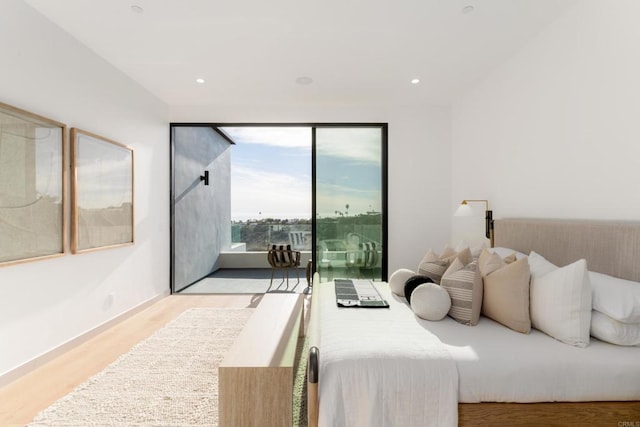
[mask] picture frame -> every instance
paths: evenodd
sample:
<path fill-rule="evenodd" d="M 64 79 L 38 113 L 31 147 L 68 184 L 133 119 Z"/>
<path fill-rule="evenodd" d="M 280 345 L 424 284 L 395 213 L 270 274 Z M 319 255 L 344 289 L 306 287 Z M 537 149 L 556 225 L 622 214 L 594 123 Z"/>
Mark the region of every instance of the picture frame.
<path fill-rule="evenodd" d="M 65 124 L 50 119 L 4 103 L 0 103 L 0 267 L 25 262 L 50 258 L 64 255 L 67 247 L 66 214 L 66 173 L 65 164 L 67 140 L 67 128 Z"/>
<path fill-rule="evenodd" d="M 134 154 L 133 149 L 117 142 L 77 128 L 71 128 L 72 198 L 72 232 L 71 249 L 74 254 L 129 245 L 134 244 Z"/>

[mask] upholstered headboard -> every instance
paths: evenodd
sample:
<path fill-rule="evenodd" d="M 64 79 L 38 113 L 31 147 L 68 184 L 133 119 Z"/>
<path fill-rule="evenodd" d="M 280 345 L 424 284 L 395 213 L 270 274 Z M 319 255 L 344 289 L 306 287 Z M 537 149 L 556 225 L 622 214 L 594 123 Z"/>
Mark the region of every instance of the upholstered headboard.
<path fill-rule="evenodd" d="M 594 271 L 629 280 L 640 281 L 640 222 L 579 220 L 527 219 L 502 219 L 494 221 L 495 246 L 510 248 L 528 254 L 533 250 L 555 264 L 562 266 L 583 258 L 587 260 L 588 270 Z"/>

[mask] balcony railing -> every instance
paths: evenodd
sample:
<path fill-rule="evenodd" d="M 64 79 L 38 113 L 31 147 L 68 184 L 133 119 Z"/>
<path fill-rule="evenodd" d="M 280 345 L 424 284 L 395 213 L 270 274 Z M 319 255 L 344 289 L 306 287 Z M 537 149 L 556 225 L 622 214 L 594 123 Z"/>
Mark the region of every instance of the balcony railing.
<path fill-rule="evenodd" d="M 246 251 L 267 251 L 270 245 L 291 245 L 292 250 L 307 251 L 311 251 L 312 247 L 312 228 L 310 220 L 306 223 L 298 220 L 295 222 L 263 222 L 265 221 L 232 223 L 232 244 L 242 243 L 246 244 Z"/>
<path fill-rule="evenodd" d="M 317 264 L 314 269 L 320 274 L 322 280 L 330 280 L 334 277 L 366 278 L 379 280 L 381 276 L 382 254 L 380 218 L 378 214 L 346 218 L 322 218 L 317 221 L 318 241 L 316 247 Z M 271 245 L 291 245 L 292 250 L 302 251 L 303 257 L 302 266 L 306 265 L 306 260 L 311 258 L 312 245 L 313 245 L 311 220 L 283 220 L 273 222 L 263 220 L 259 221 L 238 222 L 232 223 L 232 237 L 231 250 L 223 253 L 223 265 L 228 268 L 247 268 L 264 267 L 266 260 L 266 253 Z"/>

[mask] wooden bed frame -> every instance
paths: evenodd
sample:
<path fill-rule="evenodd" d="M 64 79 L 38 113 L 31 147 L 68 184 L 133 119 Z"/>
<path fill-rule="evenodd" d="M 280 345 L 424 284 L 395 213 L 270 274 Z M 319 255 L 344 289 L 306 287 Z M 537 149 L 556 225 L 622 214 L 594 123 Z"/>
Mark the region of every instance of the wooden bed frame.
<path fill-rule="evenodd" d="M 640 222 L 533 219 L 505 219 L 494 221 L 495 247 L 505 247 L 529 254 L 532 250 L 541 254 L 550 261 L 558 265 L 566 265 L 579 259 L 585 258 L 590 271 L 595 271 L 621 278 L 640 282 Z M 594 426 L 619 426 L 640 424 L 640 401 L 605 401 L 601 402 L 486 403 L 458 403 L 458 426 L 503 426 L 524 425 L 565 426 L 569 425 Z M 308 422 L 311 427 L 318 426 L 318 359 L 321 355 L 317 341 L 319 325 L 313 319 L 318 317 L 314 307 L 318 304 L 312 304 L 311 311 L 309 368 L 308 377 Z"/>

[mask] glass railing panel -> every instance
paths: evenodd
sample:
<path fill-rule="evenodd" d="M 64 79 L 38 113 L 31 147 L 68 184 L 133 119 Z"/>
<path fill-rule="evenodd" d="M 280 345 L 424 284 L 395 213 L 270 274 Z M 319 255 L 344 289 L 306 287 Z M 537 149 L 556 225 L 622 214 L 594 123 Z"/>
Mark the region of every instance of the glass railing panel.
<path fill-rule="evenodd" d="M 312 229 L 311 220 L 292 219 L 290 220 L 276 220 L 238 221 L 232 222 L 231 227 L 232 243 L 246 243 L 246 251 L 267 251 L 271 245 L 291 245 L 292 250 L 307 251 L 311 251 L 312 247 Z"/>

